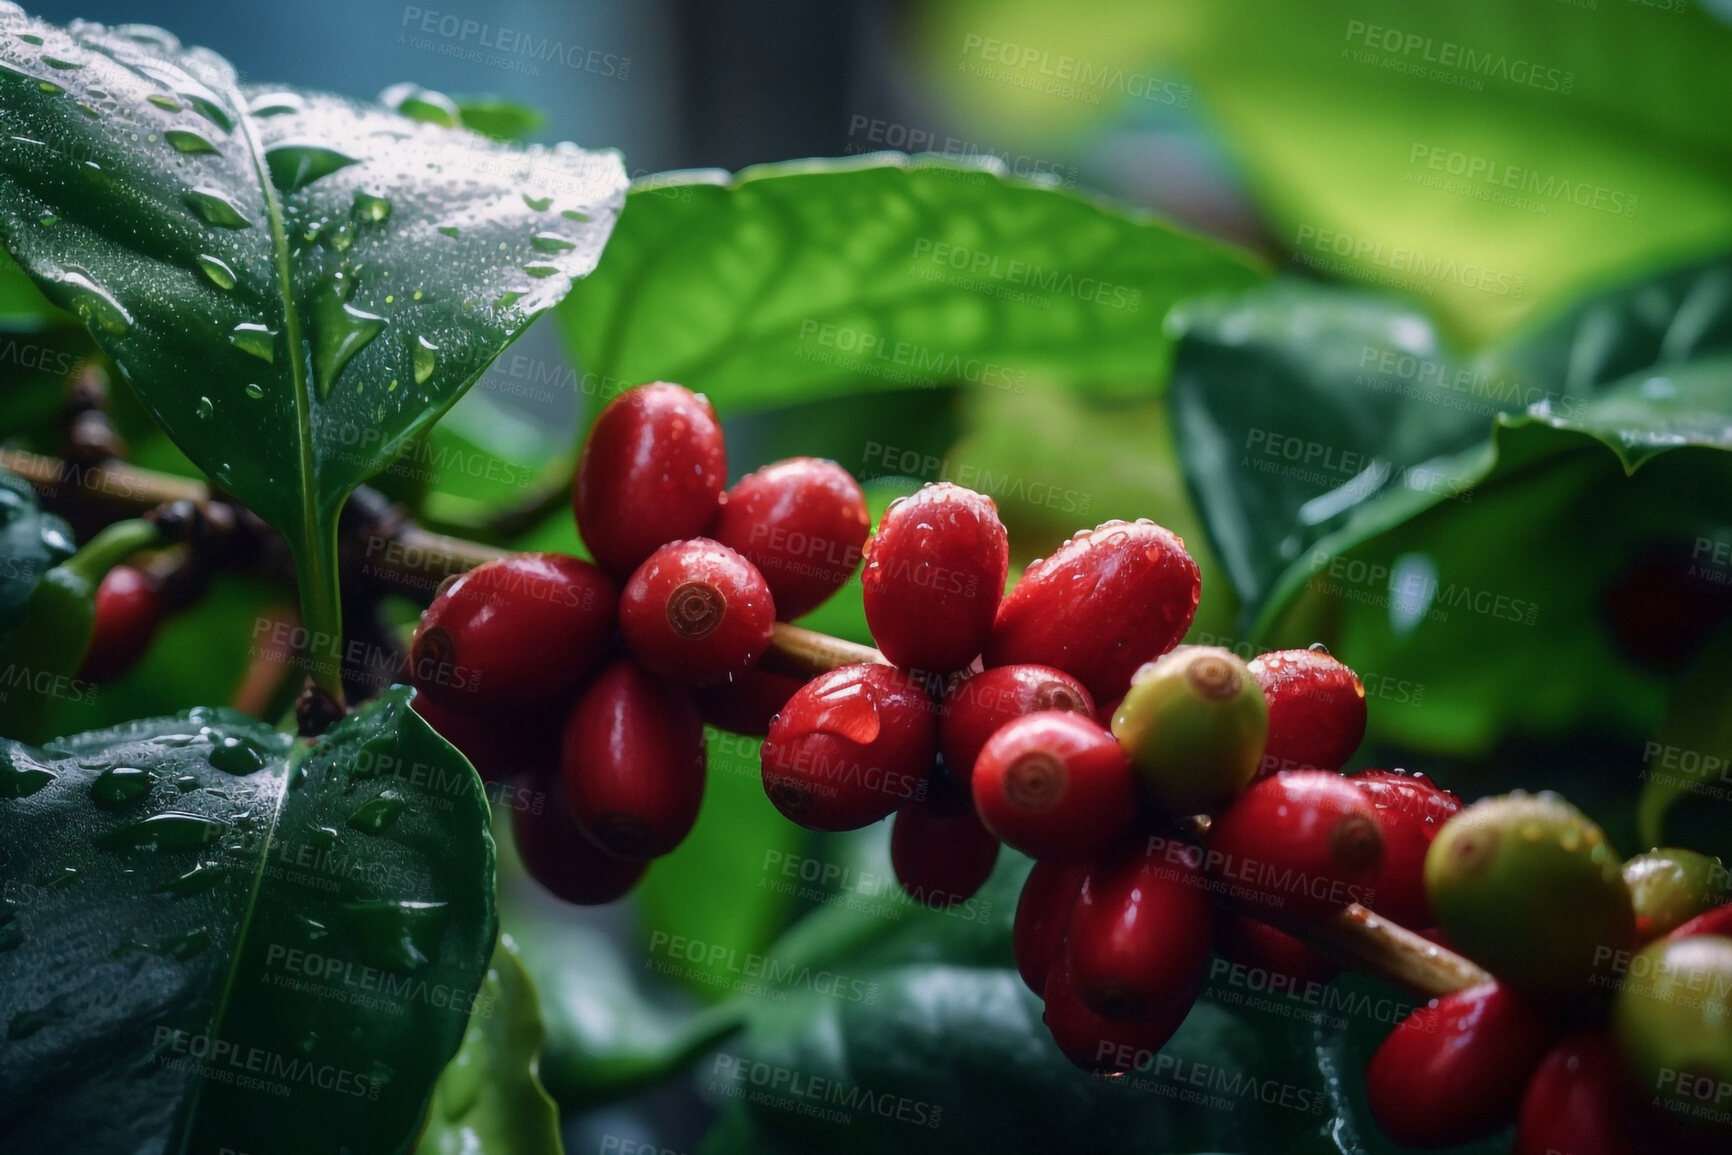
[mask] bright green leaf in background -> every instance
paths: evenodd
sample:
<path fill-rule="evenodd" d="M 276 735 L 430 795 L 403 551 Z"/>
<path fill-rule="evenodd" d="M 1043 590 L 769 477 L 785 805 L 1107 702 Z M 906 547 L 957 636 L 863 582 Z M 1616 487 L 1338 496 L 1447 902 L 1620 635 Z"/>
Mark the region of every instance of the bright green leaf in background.
<path fill-rule="evenodd" d="M 1076 141 L 1151 117 L 1198 117 L 1220 135 L 1273 229 L 1273 244 L 1320 274 L 1392 286 L 1426 299 L 1449 327 L 1479 338 L 1503 329 L 1561 296 L 1732 240 L 1732 119 L 1712 111 L 1728 107 L 1732 29 L 1697 4 L 1437 4 L 1400 0 L 1370 6 L 1351 0 L 1286 5 L 1210 0 L 1090 0 L 1059 6 L 1035 0 L 950 0 L 921 8 L 910 26 L 926 77 L 942 91 L 960 135 L 1067 161 Z"/>
<path fill-rule="evenodd" d="M 494 856 L 480 780 L 471 767 L 409 708 L 409 691 L 397 688 L 342 723 L 309 751 L 261 724 L 227 711 L 205 709 L 53 741 L 38 750 L 0 739 L 0 875 L 7 901 L 0 909 L 0 1016 L 10 1041 L 0 1054 L 0 1145 L 6 1149 L 215 1151 L 218 1146 L 281 1155 L 325 1149 L 337 1133 L 356 1151 L 403 1152 L 411 1147 L 435 1077 L 458 1046 L 495 937 Z"/>
<path fill-rule="evenodd" d="M 29 19 L 11 4 L 1 11 L 0 90 L 10 132 L 0 158 L 0 240 L 54 302 L 79 315 L 170 434 L 202 470 L 284 533 L 296 555 L 309 627 L 335 637 L 338 612 L 332 560 L 336 516 L 347 495 L 449 407 L 502 349 L 596 263 L 622 198 L 625 180 L 618 156 L 566 147 L 520 150 L 333 97 L 240 86 L 230 65 L 203 49 L 187 49 L 158 29 L 77 25 L 69 31 Z"/>

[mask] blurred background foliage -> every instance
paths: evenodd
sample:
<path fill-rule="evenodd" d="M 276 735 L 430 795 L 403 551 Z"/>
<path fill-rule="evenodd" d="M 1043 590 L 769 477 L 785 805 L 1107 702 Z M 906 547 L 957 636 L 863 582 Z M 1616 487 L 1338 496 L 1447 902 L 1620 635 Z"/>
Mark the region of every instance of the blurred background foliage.
<path fill-rule="evenodd" d="M 642 180 L 599 271 L 497 363 L 423 445 L 379 481 L 431 525 L 521 548 L 581 550 L 562 494 L 585 423 L 620 387 L 663 376 L 709 393 L 726 421 L 734 476 L 788 454 L 830 455 L 866 482 L 876 510 L 922 482 L 949 478 L 993 493 L 1021 565 L 1101 519 L 1151 517 L 1180 531 L 1203 564 L 1205 596 L 1191 639 L 1254 649 L 1320 641 L 1368 676 L 1371 735 L 1356 764 L 1418 767 L 1470 795 L 1518 786 L 1561 788 L 1602 822 L 1625 854 L 1639 849 L 1635 807 L 1654 745 L 1726 751 L 1725 613 L 1732 567 L 1701 563 L 1702 543 L 1732 543 L 1732 195 L 1732 29 L 1722 5 L 1695 0 L 1267 5 L 1195 0 L 930 0 L 920 4 L 447 2 L 444 11 L 597 49 L 612 70 L 497 68 L 415 43 L 407 6 L 318 0 L 237 11 L 218 0 L 42 0 L 42 16 L 156 21 L 227 55 L 248 74 L 370 97 L 397 80 L 485 98 L 493 130 L 621 148 L 634 175 L 901 150 L 939 153 L 910 167 L 788 165 Z M 1193 1060 L 1311 1081 L 1329 1109 L 1296 1115 L 1248 1103 L 1209 1113 L 1077 1076 L 1045 1043 L 1035 1002 L 1004 967 L 1020 864 L 1007 853 L 976 917 L 926 912 L 898 899 L 881 830 L 820 838 L 788 826 L 762 798 L 754 742 L 713 734 L 710 791 L 697 831 L 620 906 L 574 915 L 502 865 L 505 919 L 540 990 L 547 1040 L 540 1076 L 563 1108 L 570 1150 L 622 1139 L 713 1151 L 955 1149 L 955 1132 L 872 1121 L 843 1134 L 729 1097 L 710 1057 L 714 1048 L 952 1107 L 957 1127 L 991 1125 L 995 1150 L 1060 1150 L 1073 1127 L 1129 1150 L 1360 1150 L 1379 1142 L 1335 1072 L 1357 1068 L 1376 1032 L 1269 1021 L 1205 999 L 1173 1047 Z M 230 698 L 247 665 L 253 624 L 284 601 L 282 589 L 227 578 L 123 680 L 64 713 L 65 730 Z M 4 366 L 0 437 L 51 452 L 61 367 Z M 1125 289 L 1115 304 L 1024 292 L 995 273 L 965 277 L 930 256 L 941 245 Z M 10 269 L 0 268 L 0 327 L 77 359 L 87 347 Z M 744 959 L 872 985 L 871 1004 L 813 991 L 734 992 Z M 1672 839 L 1727 853 L 1726 805 L 1686 789 L 1664 828 Z M 140 464 L 185 473 L 191 468 L 120 390 L 117 419 Z M 1271 438 L 1322 447 L 1328 478 L 1255 459 Z M 856 585 L 806 623 L 864 641 Z M 940 366 L 920 373 L 868 352 L 901 343 Z M 702 944 L 701 961 L 665 967 L 673 937 Z M 788 863 L 817 863 L 818 880 L 782 887 Z M 1403 374 L 1401 358 L 1438 367 L 1432 381 Z"/>

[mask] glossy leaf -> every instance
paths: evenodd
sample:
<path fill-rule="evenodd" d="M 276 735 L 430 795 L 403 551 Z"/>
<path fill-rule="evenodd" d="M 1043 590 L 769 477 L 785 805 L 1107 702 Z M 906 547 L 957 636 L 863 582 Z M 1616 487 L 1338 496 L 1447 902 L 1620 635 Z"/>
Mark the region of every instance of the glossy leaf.
<path fill-rule="evenodd" d="M 334 1134 L 354 1153 L 410 1150 L 435 1078 L 458 1046 L 495 937 L 493 854 L 481 784 L 471 767 L 408 708 L 409 690 L 395 688 L 308 748 L 228 710 L 201 710 L 53 741 L 40 750 L 0 742 L 0 875 L 7 896 L 0 961 L 0 1014 L 10 1041 L 0 1056 L 0 1146 L 10 1149 L 298 1152 L 328 1148 Z"/>
<path fill-rule="evenodd" d="M 72 532 L 63 520 L 40 510 L 33 487 L 10 472 L 0 467 L 0 644 L 5 641 L 19 621 L 31 592 L 42 574 L 71 555 L 73 550 Z"/>
<path fill-rule="evenodd" d="M 415 1149 L 418 1155 L 562 1155 L 558 1108 L 542 1086 L 537 1072 L 544 1035 L 536 992 L 509 936 L 500 936 L 461 1045 L 435 1085 L 426 1126 Z"/>
<path fill-rule="evenodd" d="M 1034 376 L 1097 391 L 1148 391 L 1162 384 L 1171 348 L 1159 322 L 1173 302 L 1188 295 L 1246 287 L 1261 276 L 1256 264 L 1227 248 L 1148 218 L 1115 211 L 1074 194 L 1016 181 L 984 168 L 880 157 L 849 161 L 803 161 L 748 169 L 732 178 L 710 172 L 668 176 L 635 188 L 603 262 L 559 311 L 566 338 L 586 369 L 611 389 L 662 377 L 705 392 L 726 412 L 844 393 L 962 383 L 1005 389 Z"/>
<path fill-rule="evenodd" d="M 561 147 L 519 149 L 331 96 L 241 86 L 227 62 L 154 29 L 76 24 L 64 31 L 6 6 L 0 13 L 0 99 L 9 129 L 0 157 L 0 240 L 52 301 L 78 315 L 192 461 L 287 536 L 301 568 L 309 626 L 331 633 L 337 619 L 330 546 L 337 513 L 349 492 L 439 417 L 512 339 L 594 266 L 622 199 L 625 180 L 617 155 Z"/>

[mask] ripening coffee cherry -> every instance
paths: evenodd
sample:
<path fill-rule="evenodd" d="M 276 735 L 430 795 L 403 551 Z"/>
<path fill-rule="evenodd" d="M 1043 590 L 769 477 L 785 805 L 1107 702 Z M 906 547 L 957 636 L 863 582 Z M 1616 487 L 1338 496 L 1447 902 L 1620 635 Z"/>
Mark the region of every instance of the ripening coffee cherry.
<path fill-rule="evenodd" d="M 1114 737 L 1086 716 L 1058 711 L 1043 711 L 1014 718 L 988 739 L 975 764 L 971 787 L 976 808 L 987 828 L 1012 847 L 1038 860 L 1079 861 L 1094 858 L 1114 846 L 1130 831 L 1138 812 L 1130 765 Z"/>
<path fill-rule="evenodd" d="M 957 681 L 945 696 L 941 711 L 940 744 L 947 766 L 965 788 L 970 785 L 975 761 L 988 739 L 1010 719 L 1033 712 L 1055 710 L 1093 716 L 1093 699 L 1073 677 L 1051 667 L 1020 664 L 992 668 Z"/>
<path fill-rule="evenodd" d="M 1348 777 L 1372 804 L 1383 835 L 1384 857 L 1367 906 L 1405 928 L 1418 929 L 1429 927 L 1436 923 L 1425 888 L 1424 871 L 1425 857 L 1440 828 L 1461 809 L 1461 800 L 1453 793 L 1440 789 L 1423 774 L 1369 769 Z"/>
<path fill-rule="evenodd" d="M 1080 997 L 1094 1012 L 1113 1019 L 1146 1019 L 1164 1014 L 1176 1000 L 1192 1001 L 1206 972 L 1210 955 L 1212 907 L 1197 855 L 1165 855 L 1160 844 L 1127 846 L 1090 869 L 1070 921 L 1066 941 L 1072 978 Z"/>
<path fill-rule="evenodd" d="M 1588 993 L 1596 974 L 1605 974 L 1605 960 L 1631 948 L 1635 926 L 1630 894 L 1620 872 L 1620 862 L 1598 827 L 1568 802 L 1550 791 L 1533 796 L 1519 792 L 1477 801 L 1447 821 L 1426 855 L 1426 889 L 1441 928 L 1455 946 L 1513 987 L 1539 995 L 1561 997 Z"/>
<path fill-rule="evenodd" d="M 718 541 L 740 553 L 762 573 L 771 590 L 780 620 L 790 621 L 811 611 L 835 593 L 859 567 L 870 528 L 870 515 L 863 492 L 852 476 L 836 462 L 808 457 L 777 461 L 743 477 L 727 492 L 714 535 Z"/>
<path fill-rule="evenodd" d="M 419 622 L 410 650 L 408 675 L 414 687 L 445 705 L 474 712 L 497 713 L 544 705 L 564 698 L 600 661 L 613 634 L 619 592 L 613 579 L 586 561 L 554 553 L 524 553 L 490 561 L 444 584 Z"/>
<path fill-rule="evenodd" d="M 519 856 L 531 878 L 555 896 L 567 902 L 582 905 L 600 905 L 614 901 L 629 892 L 646 872 L 648 861 L 619 859 L 600 850 L 574 822 L 557 769 L 526 777 L 511 810 L 513 838 Z"/>
<path fill-rule="evenodd" d="M 998 857 L 1000 843 L 982 824 L 971 806 L 955 808 L 941 807 L 926 799 L 908 803 L 898 810 L 893 821 L 890 849 L 894 872 L 904 891 L 916 901 L 934 908 L 947 908 L 972 898 L 989 878 Z"/>
<path fill-rule="evenodd" d="M 1256 782 L 1212 822 L 1205 861 L 1210 873 L 1249 905 L 1252 916 L 1271 915 L 1295 921 L 1327 917 L 1346 904 L 1370 901 L 1383 855 L 1383 841 L 1375 811 L 1360 791 L 1340 775 L 1318 771 L 1285 772 Z"/>
<path fill-rule="evenodd" d="M 1413 1012 L 1386 1037 L 1369 1062 L 1365 1077 L 1367 1098 L 1373 1115 L 1386 1134 L 1398 1144 L 1416 1147 L 1443 1147 L 1466 1143 L 1501 1130 L 1513 1119 L 1530 1075 L 1560 1033 L 1548 1017 L 1503 985 L 1493 982 L 1434 999 Z"/>
<path fill-rule="evenodd" d="M 611 401 L 598 415 L 581 452 L 574 487 L 574 510 L 581 538 L 599 564 L 622 581 L 662 544 L 708 535 L 719 515 L 727 471 L 723 431 L 708 400 L 678 385 L 660 382 L 635 387 Z"/>
<path fill-rule="evenodd" d="M 686 689 L 653 675 L 631 660 L 621 660 L 608 667 L 582 692 L 564 727 L 561 765 L 563 780 L 574 818 L 596 844 L 617 857 L 642 860 L 667 854 L 677 847 L 694 825 L 702 803 L 706 769 L 706 750 L 701 721 Z"/>
<path fill-rule="evenodd" d="M 1521 1100 L 1512 1155 L 1639 1155 L 1650 1145 L 1644 1140 L 1639 1104 L 1632 1101 L 1626 1072 L 1615 1043 L 1601 1028 L 1580 1031 L 1555 1045 L 1533 1073 Z"/>
<path fill-rule="evenodd" d="M 951 483 L 929 483 L 915 493 L 891 503 L 867 547 L 862 580 L 863 609 L 874 640 L 889 661 L 905 668 L 943 674 L 968 666 L 979 653 L 991 630 L 1008 573 L 1008 538 L 991 498 Z"/>
<path fill-rule="evenodd" d="M 738 553 L 710 539 L 699 538 L 662 545 L 632 574 L 619 601 L 621 632 L 634 657 L 654 673 L 693 686 L 716 685 L 737 677 L 753 666 L 769 647 L 774 632 L 775 608 L 768 585 L 755 567 Z"/>
<path fill-rule="evenodd" d="M 1640 1096 L 1687 1117 L 1693 1106 L 1704 1101 L 1725 1103 L 1732 1087 L 1732 938 L 1714 935 L 1664 938 L 1651 943 L 1620 966 L 1619 983 L 1612 1010 L 1612 1029 Z"/>
<path fill-rule="evenodd" d="M 1695 935 L 1714 935 L 1732 937 L 1732 902 L 1714 908 L 1693 918 L 1671 931 L 1667 937 L 1680 938 Z"/>
<path fill-rule="evenodd" d="M 117 565 L 110 569 L 99 584 L 95 597 L 95 617 L 92 635 L 79 671 L 80 679 L 98 683 L 112 681 L 130 670 L 149 647 L 163 615 L 162 599 L 155 581 L 142 570 L 126 565 Z"/>
<path fill-rule="evenodd" d="M 774 718 L 808 679 L 756 666 L 729 682 L 693 690 L 693 695 L 705 723 L 719 729 L 742 735 L 766 736 Z"/>
<path fill-rule="evenodd" d="M 1364 735 L 1367 714 L 1364 688 L 1355 672 L 1320 648 L 1268 652 L 1250 661 L 1249 670 L 1262 689 L 1268 704 L 1268 734 L 1260 770 L 1264 774 L 1293 769 L 1339 770 L 1356 751 Z"/>
<path fill-rule="evenodd" d="M 1684 848 L 1662 848 L 1632 857 L 1622 867 L 1621 873 L 1630 892 L 1636 920 L 1636 941 L 1642 944 L 1669 933 L 1686 922 L 1731 899 L 1727 868 L 1717 859 Z"/>
<path fill-rule="evenodd" d="M 1223 910 L 1216 913 L 1214 928 L 1214 948 L 1222 958 L 1252 972 L 1251 983 L 1268 982 L 1267 976 L 1281 976 L 1294 990 L 1303 991 L 1331 981 L 1341 969 L 1314 948 L 1297 938 L 1265 923 L 1230 911 Z"/>
<path fill-rule="evenodd" d="M 1134 671 L 1176 646 L 1192 622 L 1200 593 L 1200 575 L 1179 537 L 1146 519 L 1135 522 L 1109 521 L 1091 531 L 1080 532 L 1045 559 L 1031 565 L 1001 605 L 983 656 L 987 667 L 1019 663 L 1043 664 L 1065 670 L 1084 684 L 1097 702 L 1109 702 L 1127 693 Z"/>
<path fill-rule="evenodd" d="M 1184 646 L 1140 668 L 1112 720 L 1112 729 L 1132 761 L 1143 796 L 1161 812 L 1179 816 L 1213 812 L 1232 801 L 1257 773 L 1264 746 L 1269 712 L 1262 691 L 1242 660 L 1224 648 Z"/>
<path fill-rule="evenodd" d="M 937 754 L 937 713 L 923 686 L 905 672 L 887 665 L 861 664 L 837 668 L 810 681 L 796 693 L 772 723 L 760 753 L 763 781 L 768 798 L 785 817 L 810 830 L 831 831 L 856 829 L 882 819 L 907 802 L 922 797 Z"/>
<path fill-rule="evenodd" d="M 1061 952 L 1051 969 L 1043 993 L 1045 1004 L 1043 1019 L 1060 1051 L 1078 1068 L 1097 1075 L 1114 1075 L 1151 1068 L 1160 1049 L 1171 1039 L 1194 1005 L 1194 996 L 1177 998 L 1158 1015 L 1143 1019 L 1110 1019 L 1096 1013 L 1083 1001 L 1065 953 Z"/>
<path fill-rule="evenodd" d="M 1089 868 L 1087 862 L 1065 863 L 1041 861 L 1035 863 L 1023 884 L 1014 916 L 1012 947 L 1020 976 L 1034 994 L 1043 995 L 1049 973 L 1065 944 L 1069 923 Z"/>
<path fill-rule="evenodd" d="M 419 692 L 412 702 L 413 709 L 442 737 L 466 757 L 485 781 L 503 782 L 558 768 L 564 715 L 560 703 L 496 716 L 470 712 L 445 705 Z"/>

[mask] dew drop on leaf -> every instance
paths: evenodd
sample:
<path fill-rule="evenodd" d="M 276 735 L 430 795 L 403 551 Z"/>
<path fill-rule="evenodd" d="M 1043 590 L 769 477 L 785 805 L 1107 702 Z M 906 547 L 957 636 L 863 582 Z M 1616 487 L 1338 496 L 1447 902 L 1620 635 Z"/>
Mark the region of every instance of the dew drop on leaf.
<path fill-rule="evenodd" d="M 83 65 L 77 62 L 69 61 L 62 58 L 46 55 L 41 56 L 42 62 L 57 70 L 66 71 L 81 69 Z"/>
<path fill-rule="evenodd" d="M 394 790 L 387 789 L 360 806 L 348 817 L 346 824 L 351 828 L 372 834 L 379 834 L 391 826 L 404 809 L 405 802 L 402 796 Z"/>
<path fill-rule="evenodd" d="M 236 279 L 234 271 L 227 263 L 212 255 L 202 254 L 195 258 L 200 268 L 217 287 L 226 290 L 231 290 L 235 287 Z"/>
<path fill-rule="evenodd" d="M 252 223 L 230 199 L 216 190 L 200 188 L 188 193 L 184 199 L 186 204 L 207 223 L 215 226 L 234 229 L 250 228 Z"/>
<path fill-rule="evenodd" d="M 437 953 L 437 947 L 448 919 L 446 903 L 374 900 L 344 904 L 341 909 L 343 919 L 357 939 L 364 961 L 373 966 L 398 971 L 414 971 L 426 966 Z"/>
<path fill-rule="evenodd" d="M 148 102 L 159 108 L 172 112 L 181 110 L 182 105 L 172 97 L 164 94 L 154 93 L 146 97 Z"/>
<path fill-rule="evenodd" d="M 553 202 L 553 198 L 549 196 L 536 197 L 524 192 L 521 196 L 525 204 L 531 209 L 539 212 L 548 210 Z"/>
<path fill-rule="evenodd" d="M 124 335 L 132 326 L 133 318 L 116 300 L 81 272 L 69 271 L 62 275 L 61 282 L 72 292 L 72 308 L 87 325 L 97 326 L 114 335 Z"/>
<path fill-rule="evenodd" d="M 39 82 L 37 86 L 40 91 L 53 95 L 63 93 L 64 89 L 60 86 L 52 82 L 44 80 Z"/>
<path fill-rule="evenodd" d="M 324 145 L 303 143 L 286 143 L 266 150 L 266 163 L 273 183 L 279 190 L 288 192 L 297 190 L 325 176 L 358 162 L 355 158 Z"/>
<path fill-rule="evenodd" d="M 437 227 L 436 231 L 448 237 L 457 238 L 461 232 L 457 226 L 445 225 Z"/>
<path fill-rule="evenodd" d="M 0 750 L 0 798 L 22 798 L 33 794 L 57 778 L 57 774 L 20 752 L 8 753 Z"/>
<path fill-rule="evenodd" d="M 391 202 L 383 197 L 356 190 L 351 213 L 358 219 L 379 223 L 388 219 L 392 210 Z"/>
<path fill-rule="evenodd" d="M 101 807 L 119 807 L 136 800 L 150 791 L 153 781 L 148 772 L 137 767 L 117 766 L 103 771 L 92 783 L 89 790 L 92 800 Z"/>
<path fill-rule="evenodd" d="M 254 323 L 243 323 L 236 326 L 229 336 L 230 344 L 267 362 L 274 362 L 274 331 L 262 324 Z"/>
<path fill-rule="evenodd" d="M 580 210 L 572 209 L 562 210 L 561 216 L 574 221 L 585 222 L 591 219 L 589 214 Z"/>
<path fill-rule="evenodd" d="M 538 252 L 550 254 L 555 254 L 569 251 L 575 249 L 575 242 L 557 233 L 545 232 L 536 234 L 532 239 L 531 245 Z"/>
<path fill-rule="evenodd" d="M 314 296 L 314 371 L 321 398 L 327 397 L 344 366 L 385 328 L 387 319 L 366 312 L 344 301 L 340 285 L 332 284 Z"/>
<path fill-rule="evenodd" d="M 98 844 L 106 849 L 149 848 L 158 851 L 173 851 L 195 849 L 216 842 L 228 828 L 224 822 L 201 815 L 175 811 L 162 811 L 118 829 L 99 839 Z"/>
<path fill-rule="evenodd" d="M 217 741 L 208 756 L 211 765 L 221 771 L 238 776 L 250 774 L 264 766 L 267 760 L 263 751 L 254 743 L 244 738 L 229 735 Z"/>
<path fill-rule="evenodd" d="M 265 395 L 265 390 L 263 386 L 257 383 L 249 383 L 244 388 L 245 394 L 250 398 L 256 400 L 262 399 Z"/>
<path fill-rule="evenodd" d="M 423 336 L 418 336 L 414 349 L 414 378 L 417 385 L 424 384 L 432 374 L 436 366 L 437 347 L 430 342 Z"/>
<path fill-rule="evenodd" d="M 560 271 L 556 266 L 536 264 L 524 266 L 523 270 L 527 275 L 537 278 L 545 278 L 558 275 Z"/>
<path fill-rule="evenodd" d="M 256 117 L 267 117 L 297 113 L 304 108 L 305 102 L 299 95 L 291 92 L 269 92 L 255 97 L 247 110 Z"/>
<path fill-rule="evenodd" d="M 162 135 L 177 151 L 188 154 L 216 153 L 217 149 L 208 139 L 199 133 L 183 129 L 168 129 Z"/>
<path fill-rule="evenodd" d="M 201 419 L 208 419 L 214 415 L 214 404 L 208 396 L 201 396 L 195 407 L 195 415 Z"/>

